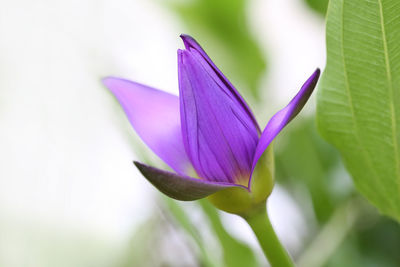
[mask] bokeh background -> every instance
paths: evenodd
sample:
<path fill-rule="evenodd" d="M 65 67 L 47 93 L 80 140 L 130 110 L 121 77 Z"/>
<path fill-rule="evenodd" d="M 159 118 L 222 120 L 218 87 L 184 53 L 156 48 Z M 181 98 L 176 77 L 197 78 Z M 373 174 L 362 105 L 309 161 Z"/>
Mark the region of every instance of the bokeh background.
<path fill-rule="evenodd" d="M 253 107 L 262 127 L 278 109 L 284 107 L 314 69 L 325 65 L 324 18 L 328 0 L 118 0 L 56 1 L 0 0 L 0 267 L 55 267 L 212 266 L 268 266 L 250 229 L 241 218 L 217 211 L 206 201 L 184 203 L 174 201 L 162 196 L 139 174 L 132 164 L 133 158 L 163 165 L 139 140 L 116 101 L 101 83 L 101 78 L 110 75 L 123 77 L 178 94 L 176 49 L 183 47 L 178 34 L 187 33 L 195 37 Z M 352 182 L 334 149 L 319 138 L 314 121 L 315 95 L 301 114 L 275 141 L 277 184 L 268 202 L 272 222 L 280 237 L 299 265 L 303 267 L 324 266 L 400 266 L 400 228 L 395 222 L 382 216 L 354 191 Z"/>

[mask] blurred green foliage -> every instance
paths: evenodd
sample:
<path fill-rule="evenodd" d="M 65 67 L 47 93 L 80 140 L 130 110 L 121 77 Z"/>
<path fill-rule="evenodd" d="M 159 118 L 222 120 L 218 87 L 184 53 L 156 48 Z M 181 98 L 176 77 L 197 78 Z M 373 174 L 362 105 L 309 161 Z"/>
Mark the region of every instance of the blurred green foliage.
<path fill-rule="evenodd" d="M 154 251 L 153 244 L 155 242 L 157 242 L 156 237 L 157 233 L 159 233 L 161 219 L 155 214 L 147 219 L 134 229 L 129 244 L 126 249 L 124 255 L 121 259 L 117 267 L 131 267 L 139 265 L 142 266 L 148 266 L 151 261 L 151 259 L 155 256 L 148 252 L 151 250 Z"/>
<path fill-rule="evenodd" d="M 338 178 L 335 172 L 340 165 L 339 154 L 327 143 L 318 135 L 314 117 L 310 117 L 296 122 L 289 126 L 276 143 L 276 173 L 278 182 L 282 183 L 287 187 L 295 191 L 297 186 L 305 185 L 310 194 L 315 214 L 320 223 L 326 222 L 330 217 L 336 206 L 348 196 L 350 192 L 348 188 L 341 188 L 337 190 L 334 185 Z M 344 187 L 346 187 L 345 181 L 343 181 Z"/>
<path fill-rule="evenodd" d="M 194 240 L 200 251 L 200 255 L 199 260 L 202 266 L 222 266 L 239 267 L 244 266 L 253 267 L 258 266 L 258 264 L 253 251 L 249 246 L 235 238 L 226 231 L 222 223 L 218 210 L 205 199 L 201 200 L 195 203 L 199 204 L 203 212 L 209 223 L 208 225 L 203 225 L 203 227 L 210 227 L 212 233 L 213 233 L 218 244 L 222 250 L 223 258 L 223 264 L 219 264 L 215 252 L 211 251 L 209 247 L 200 236 L 195 226 L 191 222 L 188 215 L 184 209 L 180 206 L 179 202 L 163 196 L 163 200 L 167 205 L 168 209 L 171 213 L 176 221 L 189 236 Z"/>
<path fill-rule="evenodd" d="M 308 5 L 310 7 L 315 11 L 324 16 L 326 14 L 329 2 L 329 0 L 304 0 Z"/>
<path fill-rule="evenodd" d="M 355 229 L 329 260 L 325 267 L 337 267 L 341 266 L 364 267 L 398 267 L 400 262 L 400 255 L 397 250 L 400 246 L 400 226 L 394 221 L 385 217 L 377 217 L 375 213 L 375 221 L 371 225 L 363 226 L 361 220 Z"/>
<path fill-rule="evenodd" d="M 213 267 L 220 266 L 217 261 L 215 257 L 213 257 L 202 238 L 200 237 L 199 233 L 196 228 L 191 222 L 188 216 L 183 208 L 179 205 L 177 201 L 165 196 L 162 196 L 164 201 L 167 205 L 168 210 L 173 216 L 176 221 L 193 240 L 194 240 L 200 251 L 199 264 L 206 267 Z"/>
<path fill-rule="evenodd" d="M 184 1 L 170 0 L 168 2 L 173 11 L 181 18 L 188 30 L 188 34 L 192 35 L 204 48 L 215 62 L 235 85 L 241 88 L 241 92 L 250 92 L 255 99 L 259 94 L 258 86 L 261 78 L 265 72 L 266 66 L 266 58 L 262 50 L 251 32 L 249 25 L 249 19 L 247 15 L 247 7 L 248 1 L 244 0 L 198 0 Z"/>
<path fill-rule="evenodd" d="M 255 257 L 254 253 L 250 247 L 244 243 L 238 240 L 228 233 L 225 229 L 221 221 L 220 215 L 218 211 L 208 200 L 204 199 L 199 201 L 200 204 L 204 212 L 209 220 L 211 227 L 218 240 L 223 252 L 224 266 L 235 267 L 240 267 L 244 266 L 249 267 L 253 267 L 259 266 Z"/>

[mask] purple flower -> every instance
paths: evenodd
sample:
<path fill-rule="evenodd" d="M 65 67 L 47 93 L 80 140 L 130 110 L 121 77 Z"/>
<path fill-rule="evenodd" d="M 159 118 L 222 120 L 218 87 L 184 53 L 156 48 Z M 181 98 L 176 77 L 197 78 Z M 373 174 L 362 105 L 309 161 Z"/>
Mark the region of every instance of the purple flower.
<path fill-rule="evenodd" d="M 127 80 L 111 77 L 104 79 L 104 83 L 118 99 L 133 127 L 142 139 L 174 172 L 165 171 L 137 162 L 135 164 L 144 176 L 163 193 L 178 200 L 196 200 L 228 188 L 239 188 L 243 191 L 250 192 L 252 177 L 256 167 L 261 164 L 260 157 L 278 134 L 300 111 L 310 96 L 318 80 L 320 71 L 316 70 L 286 107 L 275 114 L 262 132 L 251 110 L 235 88 L 215 65 L 196 41 L 188 35 L 181 35 L 186 49 L 178 51 L 179 97 Z"/>

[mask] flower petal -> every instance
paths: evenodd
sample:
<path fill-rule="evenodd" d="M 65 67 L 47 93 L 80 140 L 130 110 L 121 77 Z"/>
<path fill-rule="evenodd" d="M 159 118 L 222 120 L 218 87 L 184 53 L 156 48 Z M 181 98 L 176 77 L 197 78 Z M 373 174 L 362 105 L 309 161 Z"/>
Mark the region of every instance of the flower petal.
<path fill-rule="evenodd" d="M 103 80 L 103 82 L 115 96 L 123 108 L 132 126 L 141 138 L 153 151 L 156 154 L 173 169 L 177 172 L 181 174 L 187 173 L 191 166 L 183 145 L 180 121 L 179 108 L 179 100 L 177 96 L 143 85 L 130 81 L 118 78 L 108 77 Z"/>
<path fill-rule="evenodd" d="M 289 122 L 298 114 L 305 104 L 309 98 L 315 87 L 318 80 L 321 70 L 317 69 L 304 84 L 300 90 L 294 98 L 290 102 L 286 107 L 279 111 L 270 119 L 261 136 L 256 149 L 252 165 L 252 173 L 256 165 L 261 156 L 272 141 Z"/>
<path fill-rule="evenodd" d="M 182 39 L 187 50 L 192 50 L 192 49 L 196 50 L 211 67 L 217 75 L 220 80 L 224 83 L 226 87 L 230 92 L 231 97 L 235 99 L 236 102 L 242 106 L 250 120 L 251 120 L 257 129 L 260 134 L 261 130 L 251 110 L 243 98 L 231 83 L 218 68 L 209 57 L 207 54 L 197 42 L 195 39 L 188 35 L 182 34 L 180 36 Z"/>
<path fill-rule="evenodd" d="M 201 177 L 211 181 L 241 183 L 244 179 L 246 184 L 250 176 L 252 160 L 258 140 L 258 130 L 249 115 L 247 110 L 238 102 L 236 97 L 204 57 L 196 50 L 178 50 L 179 87 L 180 93 L 182 134 L 185 148 L 194 168 Z"/>
<path fill-rule="evenodd" d="M 220 183 L 197 179 L 182 175 L 180 175 L 170 172 L 161 170 L 135 161 L 134 163 L 139 170 L 147 180 L 151 183 L 160 191 L 170 197 L 179 200 L 187 201 L 200 199 L 227 188 L 236 187 L 242 187 L 234 184 L 226 183 Z"/>

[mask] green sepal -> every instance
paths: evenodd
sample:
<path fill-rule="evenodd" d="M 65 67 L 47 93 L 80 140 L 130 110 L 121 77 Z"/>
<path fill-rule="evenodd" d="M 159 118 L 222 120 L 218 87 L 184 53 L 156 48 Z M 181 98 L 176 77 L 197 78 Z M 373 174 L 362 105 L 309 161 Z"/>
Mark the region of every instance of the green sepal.
<path fill-rule="evenodd" d="M 250 190 L 243 187 L 233 187 L 224 189 L 208 196 L 209 201 L 217 208 L 226 212 L 236 214 L 242 216 L 246 216 L 246 214 L 251 213 L 262 205 L 265 205 L 266 200 L 271 193 L 274 185 L 274 172 L 275 174 L 274 162 L 273 145 L 271 144 L 264 152 L 257 163 L 252 176 L 249 186 Z"/>

